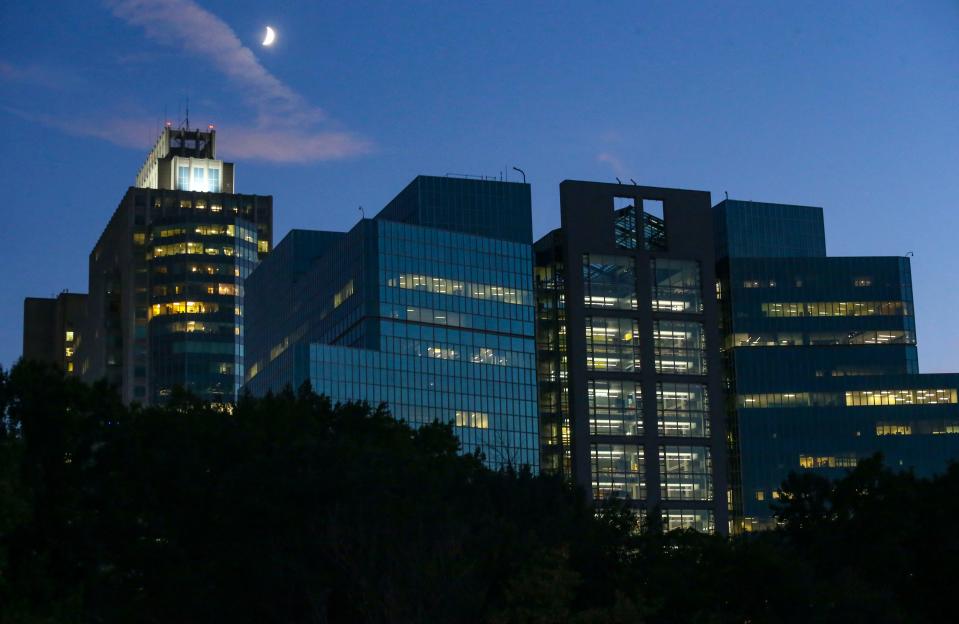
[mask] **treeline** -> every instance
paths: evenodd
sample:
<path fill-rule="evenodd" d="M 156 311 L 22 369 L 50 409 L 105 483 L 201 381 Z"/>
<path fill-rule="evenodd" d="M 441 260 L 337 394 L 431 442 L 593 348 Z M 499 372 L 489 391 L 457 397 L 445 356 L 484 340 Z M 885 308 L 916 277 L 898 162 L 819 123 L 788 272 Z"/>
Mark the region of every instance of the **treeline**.
<path fill-rule="evenodd" d="M 878 457 L 864 462 L 846 478 L 834 484 L 811 475 L 793 476 L 783 485 L 782 530 L 729 539 L 690 532 L 663 533 L 657 521 L 638 529 L 632 514 L 614 506 L 595 513 L 583 493 L 560 480 L 522 470 L 493 472 L 474 454 L 461 454 L 450 427 L 439 424 L 413 429 L 366 405 L 335 406 L 306 389 L 261 399 L 244 399 L 230 412 L 183 395 L 161 408 L 125 407 L 106 385 L 88 386 L 41 365 L 22 363 L 0 377 L 0 622 L 216 622 L 301 623 L 326 622 L 650 623 L 711 622 L 941 622 L 957 620 L 951 592 L 959 561 L 959 467 L 932 481 L 886 471 Z"/>

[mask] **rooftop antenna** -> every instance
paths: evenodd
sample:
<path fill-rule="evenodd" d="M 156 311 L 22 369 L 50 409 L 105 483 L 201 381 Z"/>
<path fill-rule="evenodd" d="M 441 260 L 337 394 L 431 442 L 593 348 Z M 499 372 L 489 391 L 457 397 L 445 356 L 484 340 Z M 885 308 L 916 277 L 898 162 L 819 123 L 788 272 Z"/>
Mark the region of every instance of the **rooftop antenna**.
<path fill-rule="evenodd" d="M 631 178 L 628 179 L 632 182 L 632 183 L 634 186 L 638 186 L 638 184 Z"/>
<path fill-rule="evenodd" d="M 913 257 L 914 255 L 912 251 L 908 251 L 906 255 L 908 257 Z"/>
<path fill-rule="evenodd" d="M 618 184 L 622 185 L 622 184 L 621 180 L 617 177 L 614 178 L 616 179 Z"/>
<path fill-rule="evenodd" d="M 185 124 L 187 130 L 191 129 L 190 128 L 189 117 L 189 95 L 188 97 L 187 95 L 186 100 Z"/>
<path fill-rule="evenodd" d="M 525 171 L 519 168 L 514 166 L 512 169 L 522 174 L 524 185 L 526 182 L 526 176 Z"/>
<path fill-rule="evenodd" d="M 724 191 L 726 201 L 727 200 L 729 199 L 728 191 Z"/>
<path fill-rule="evenodd" d="M 364 219 L 365 219 L 365 213 L 364 209 L 361 204 L 358 208 L 358 209 L 361 213 L 361 218 Z"/>

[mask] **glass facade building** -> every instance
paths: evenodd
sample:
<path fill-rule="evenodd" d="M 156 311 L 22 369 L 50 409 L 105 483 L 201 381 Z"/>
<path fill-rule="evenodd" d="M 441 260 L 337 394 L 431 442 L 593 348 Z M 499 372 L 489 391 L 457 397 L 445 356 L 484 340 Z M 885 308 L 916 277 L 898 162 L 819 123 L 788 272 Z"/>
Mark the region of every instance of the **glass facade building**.
<path fill-rule="evenodd" d="M 717 263 L 722 314 L 724 371 L 730 435 L 731 495 L 738 529 L 769 527 L 778 487 L 790 471 L 812 470 L 837 477 L 860 459 L 881 450 L 889 465 L 927 475 L 942 470 L 948 459 L 959 457 L 959 405 L 955 404 L 959 375 L 919 375 L 909 257 L 827 257 L 821 208 L 726 200 L 715 207 L 717 250 L 724 250 Z"/>
<path fill-rule="evenodd" d="M 419 176 L 374 219 L 363 219 L 348 233 L 292 231 L 248 279 L 246 344 L 249 363 L 246 388 L 257 395 L 310 381 L 314 389 L 338 401 L 386 403 L 392 414 L 414 425 L 437 421 L 451 423 L 466 452 L 480 448 L 491 466 L 526 465 L 539 470 L 533 313 L 529 185 L 493 181 Z M 487 209 L 500 216 L 496 219 L 480 218 Z"/>
<path fill-rule="evenodd" d="M 169 128 L 165 128 L 137 178 L 138 186 L 129 188 L 90 255 L 88 310 L 78 364 L 82 378 L 92 381 L 105 378 L 117 384 L 125 401 L 151 404 L 165 401 L 177 386 L 184 388 L 204 399 L 218 402 L 233 401 L 244 377 L 244 281 L 262 256 L 270 251 L 272 232 L 272 197 L 233 193 L 233 165 L 216 159 L 215 132 Z"/>
<path fill-rule="evenodd" d="M 705 192 L 597 183 L 565 181 L 560 187 L 562 226 L 535 243 L 537 350 L 543 470 L 567 476 L 591 493 L 598 503 L 610 498 L 625 500 L 641 515 L 658 510 L 667 529 L 682 528 L 725 532 L 727 525 L 726 446 L 719 358 L 718 310 L 715 289 L 713 244 L 709 194 Z"/>

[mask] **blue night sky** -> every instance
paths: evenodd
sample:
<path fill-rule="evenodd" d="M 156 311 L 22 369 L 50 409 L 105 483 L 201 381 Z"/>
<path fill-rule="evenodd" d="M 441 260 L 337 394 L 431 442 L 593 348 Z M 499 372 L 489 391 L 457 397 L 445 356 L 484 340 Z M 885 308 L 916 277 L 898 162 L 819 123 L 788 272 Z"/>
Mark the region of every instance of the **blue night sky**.
<path fill-rule="evenodd" d="M 0 7 L 0 173 L 4 199 L 0 246 L 0 364 L 10 366 L 21 353 L 22 298 L 52 295 L 65 288 L 86 292 L 87 256 L 151 146 L 164 115 L 177 122 L 188 95 L 193 126 L 217 123 L 219 157 L 236 162 L 238 191 L 274 195 L 276 241 L 292 227 L 346 230 L 359 216 L 359 204 L 371 216 L 418 174 L 464 173 L 494 175 L 514 165 L 525 169 L 533 186 L 535 236 L 558 225 L 558 183 L 567 178 L 613 181 L 614 176 L 645 184 L 710 190 L 716 203 L 726 190 L 732 198 L 824 206 L 831 255 L 902 255 L 912 250 L 922 372 L 959 371 L 959 290 L 956 286 L 959 179 L 959 6 L 955 0 L 912 2 L 771 2 L 471 3 L 257 2 L 214 0 L 47 2 L 7 0 Z M 259 46 L 267 23 L 279 33 L 274 48 Z"/>

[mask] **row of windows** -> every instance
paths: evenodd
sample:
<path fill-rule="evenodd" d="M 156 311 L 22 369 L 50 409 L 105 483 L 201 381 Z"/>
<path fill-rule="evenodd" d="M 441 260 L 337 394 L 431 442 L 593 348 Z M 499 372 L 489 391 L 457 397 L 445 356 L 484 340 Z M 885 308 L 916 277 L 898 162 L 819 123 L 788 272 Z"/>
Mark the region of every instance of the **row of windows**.
<path fill-rule="evenodd" d="M 687 529 L 692 529 L 702 533 L 711 533 L 715 531 L 713 512 L 706 510 L 688 510 L 662 509 L 663 528 L 667 531 Z"/>
<path fill-rule="evenodd" d="M 405 323 L 386 320 L 381 323 L 381 332 L 383 336 L 392 336 L 420 340 L 427 342 L 452 343 L 460 345 L 479 347 L 485 347 L 495 350 L 507 350 L 527 354 L 532 358 L 535 353 L 535 346 L 532 336 L 496 334 L 487 332 Z M 530 364 L 530 368 L 534 368 L 534 364 Z"/>
<path fill-rule="evenodd" d="M 635 259 L 627 257 L 593 254 L 584 254 L 583 260 L 584 295 L 586 307 L 626 309 L 638 309 L 637 297 Z M 700 269 L 698 261 L 654 258 L 650 262 L 652 309 L 657 311 L 700 313 L 703 309 Z"/>
<path fill-rule="evenodd" d="M 354 282 L 351 278 L 348 283 L 341 288 L 338 292 L 334 294 L 333 303 L 333 309 L 337 308 L 345 301 L 354 294 Z"/>
<path fill-rule="evenodd" d="M 489 429 L 489 416 L 486 412 L 457 410 L 455 414 L 454 422 L 456 427 L 461 427 L 485 429 Z"/>
<path fill-rule="evenodd" d="M 776 279 L 745 279 L 743 282 L 743 287 L 748 289 L 759 288 L 775 288 L 778 284 Z M 872 277 L 856 277 L 851 280 L 852 286 L 857 287 L 868 287 L 872 285 L 873 281 Z M 803 283 L 803 279 L 797 276 L 793 282 L 796 287 L 802 287 Z"/>
<path fill-rule="evenodd" d="M 845 405 L 850 406 L 880 406 L 938 404 L 955 404 L 957 400 L 957 389 L 917 389 L 862 391 L 846 391 L 845 396 Z"/>
<path fill-rule="evenodd" d="M 586 362 L 588 370 L 634 372 L 640 369 L 639 325 L 637 320 L 625 318 L 586 317 Z"/>
<path fill-rule="evenodd" d="M 596 499 L 616 498 L 642 500 L 646 497 L 644 446 L 628 444 L 606 444 L 596 443 L 591 445 L 591 469 L 593 492 Z M 660 491 L 663 500 L 678 500 L 709 501 L 713 499 L 711 457 L 709 448 L 697 446 L 670 446 L 659 447 Z"/>
<path fill-rule="evenodd" d="M 178 166 L 177 179 L 177 189 L 201 192 L 220 193 L 220 169 L 212 167 L 193 167 L 191 179 L 191 167 L 187 166 Z"/>
<path fill-rule="evenodd" d="M 151 233 L 151 238 L 166 238 L 191 234 L 196 234 L 202 236 L 221 236 L 238 237 L 250 243 L 256 243 L 255 230 L 233 224 L 211 223 L 204 223 L 200 224 L 184 224 L 154 229 Z"/>
<path fill-rule="evenodd" d="M 859 345 L 912 344 L 916 343 L 914 332 L 902 330 L 811 332 L 761 332 L 737 333 L 726 337 L 726 347 L 782 346 Z"/>
<path fill-rule="evenodd" d="M 587 385 L 590 430 L 593 435 L 615 435 L 638 436 L 643 434 L 642 403 L 642 391 L 639 382 L 620 380 L 592 380 Z M 657 384 L 657 418 L 659 435 L 683 437 L 708 437 L 710 432 L 708 394 L 705 385 L 661 382 Z"/>
<path fill-rule="evenodd" d="M 455 280 L 446 278 L 412 274 L 402 274 L 397 278 L 391 278 L 387 280 L 387 285 L 391 287 L 398 287 L 402 289 L 420 290 L 428 292 L 442 294 L 497 301 L 510 304 L 527 305 L 532 305 L 532 296 L 530 291 L 489 284 L 485 284 Z"/>
<path fill-rule="evenodd" d="M 836 393 L 783 392 L 777 393 L 743 394 L 737 396 L 737 405 L 741 408 L 772 408 L 791 407 L 836 406 L 843 405 L 851 407 L 868 406 L 882 406 L 952 404 L 957 403 L 957 389 L 914 389 L 892 390 L 848 391 L 843 395 Z"/>
<path fill-rule="evenodd" d="M 153 246 L 147 259 L 165 257 L 177 255 L 199 255 L 236 257 L 254 261 L 258 260 L 258 254 L 254 248 L 241 245 L 237 247 L 229 246 L 209 246 L 199 242 L 180 242 Z"/>
<path fill-rule="evenodd" d="M 876 436 L 917 435 L 946 435 L 959 434 L 959 420 L 920 420 L 922 421 L 902 422 L 881 422 L 876 424 L 875 432 Z"/>
<path fill-rule="evenodd" d="M 188 294 L 190 292 L 201 292 L 212 295 L 243 296 L 243 287 L 232 283 L 200 283 L 190 284 L 180 283 L 178 284 L 167 284 L 155 285 L 152 290 L 153 296 L 163 296 Z"/>
<path fill-rule="evenodd" d="M 149 308 L 150 314 L 150 318 L 158 316 L 176 314 L 202 314 L 219 312 L 220 304 L 216 303 L 199 301 L 180 301 L 158 304 L 154 304 Z M 237 306 L 237 310 L 241 309 Z"/>
<path fill-rule="evenodd" d="M 885 301 L 857 302 L 831 302 L 761 303 L 761 311 L 764 316 L 771 317 L 794 317 L 851 316 L 912 316 L 912 303 L 901 301 Z"/>
<path fill-rule="evenodd" d="M 528 354 L 485 347 L 461 345 L 452 343 L 428 342 L 424 341 L 391 337 L 381 337 L 383 351 L 446 360 L 458 360 L 475 364 L 488 364 L 500 366 L 512 366 L 519 365 L 525 367 L 533 366 L 533 358 Z"/>
<path fill-rule="evenodd" d="M 799 466 L 806 469 L 817 468 L 855 468 L 858 462 L 856 455 L 839 455 L 821 456 L 799 455 Z"/>
<path fill-rule="evenodd" d="M 588 370 L 617 372 L 634 372 L 640 370 L 639 320 L 619 317 L 586 317 L 586 362 Z M 687 321 L 656 320 L 654 324 L 654 349 L 656 370 L 660 373 L 701 375 L 707 373 L 707 363 L 704 326 L 701 322 Z"/>
<path fill-rule="evenodd" d="M 702 323 L 693 321 L 674 321 L 656 320 L 654 324 L 654 348 L 657 372 L 662 373 L 703 375 L 707 373 L 707 364 L 704 327 Z"/>
<path fill-rule="evenodd" d="M 238 336 L 242 335 L 242 325 L 231 323 L 209 322 L 189 320 L 191 321 L 180 321 L 169 323 L 156 323 L 151 328 L 152 334 L 187 333 L 211 334 L 224 335 L 233 335 Z"/>

